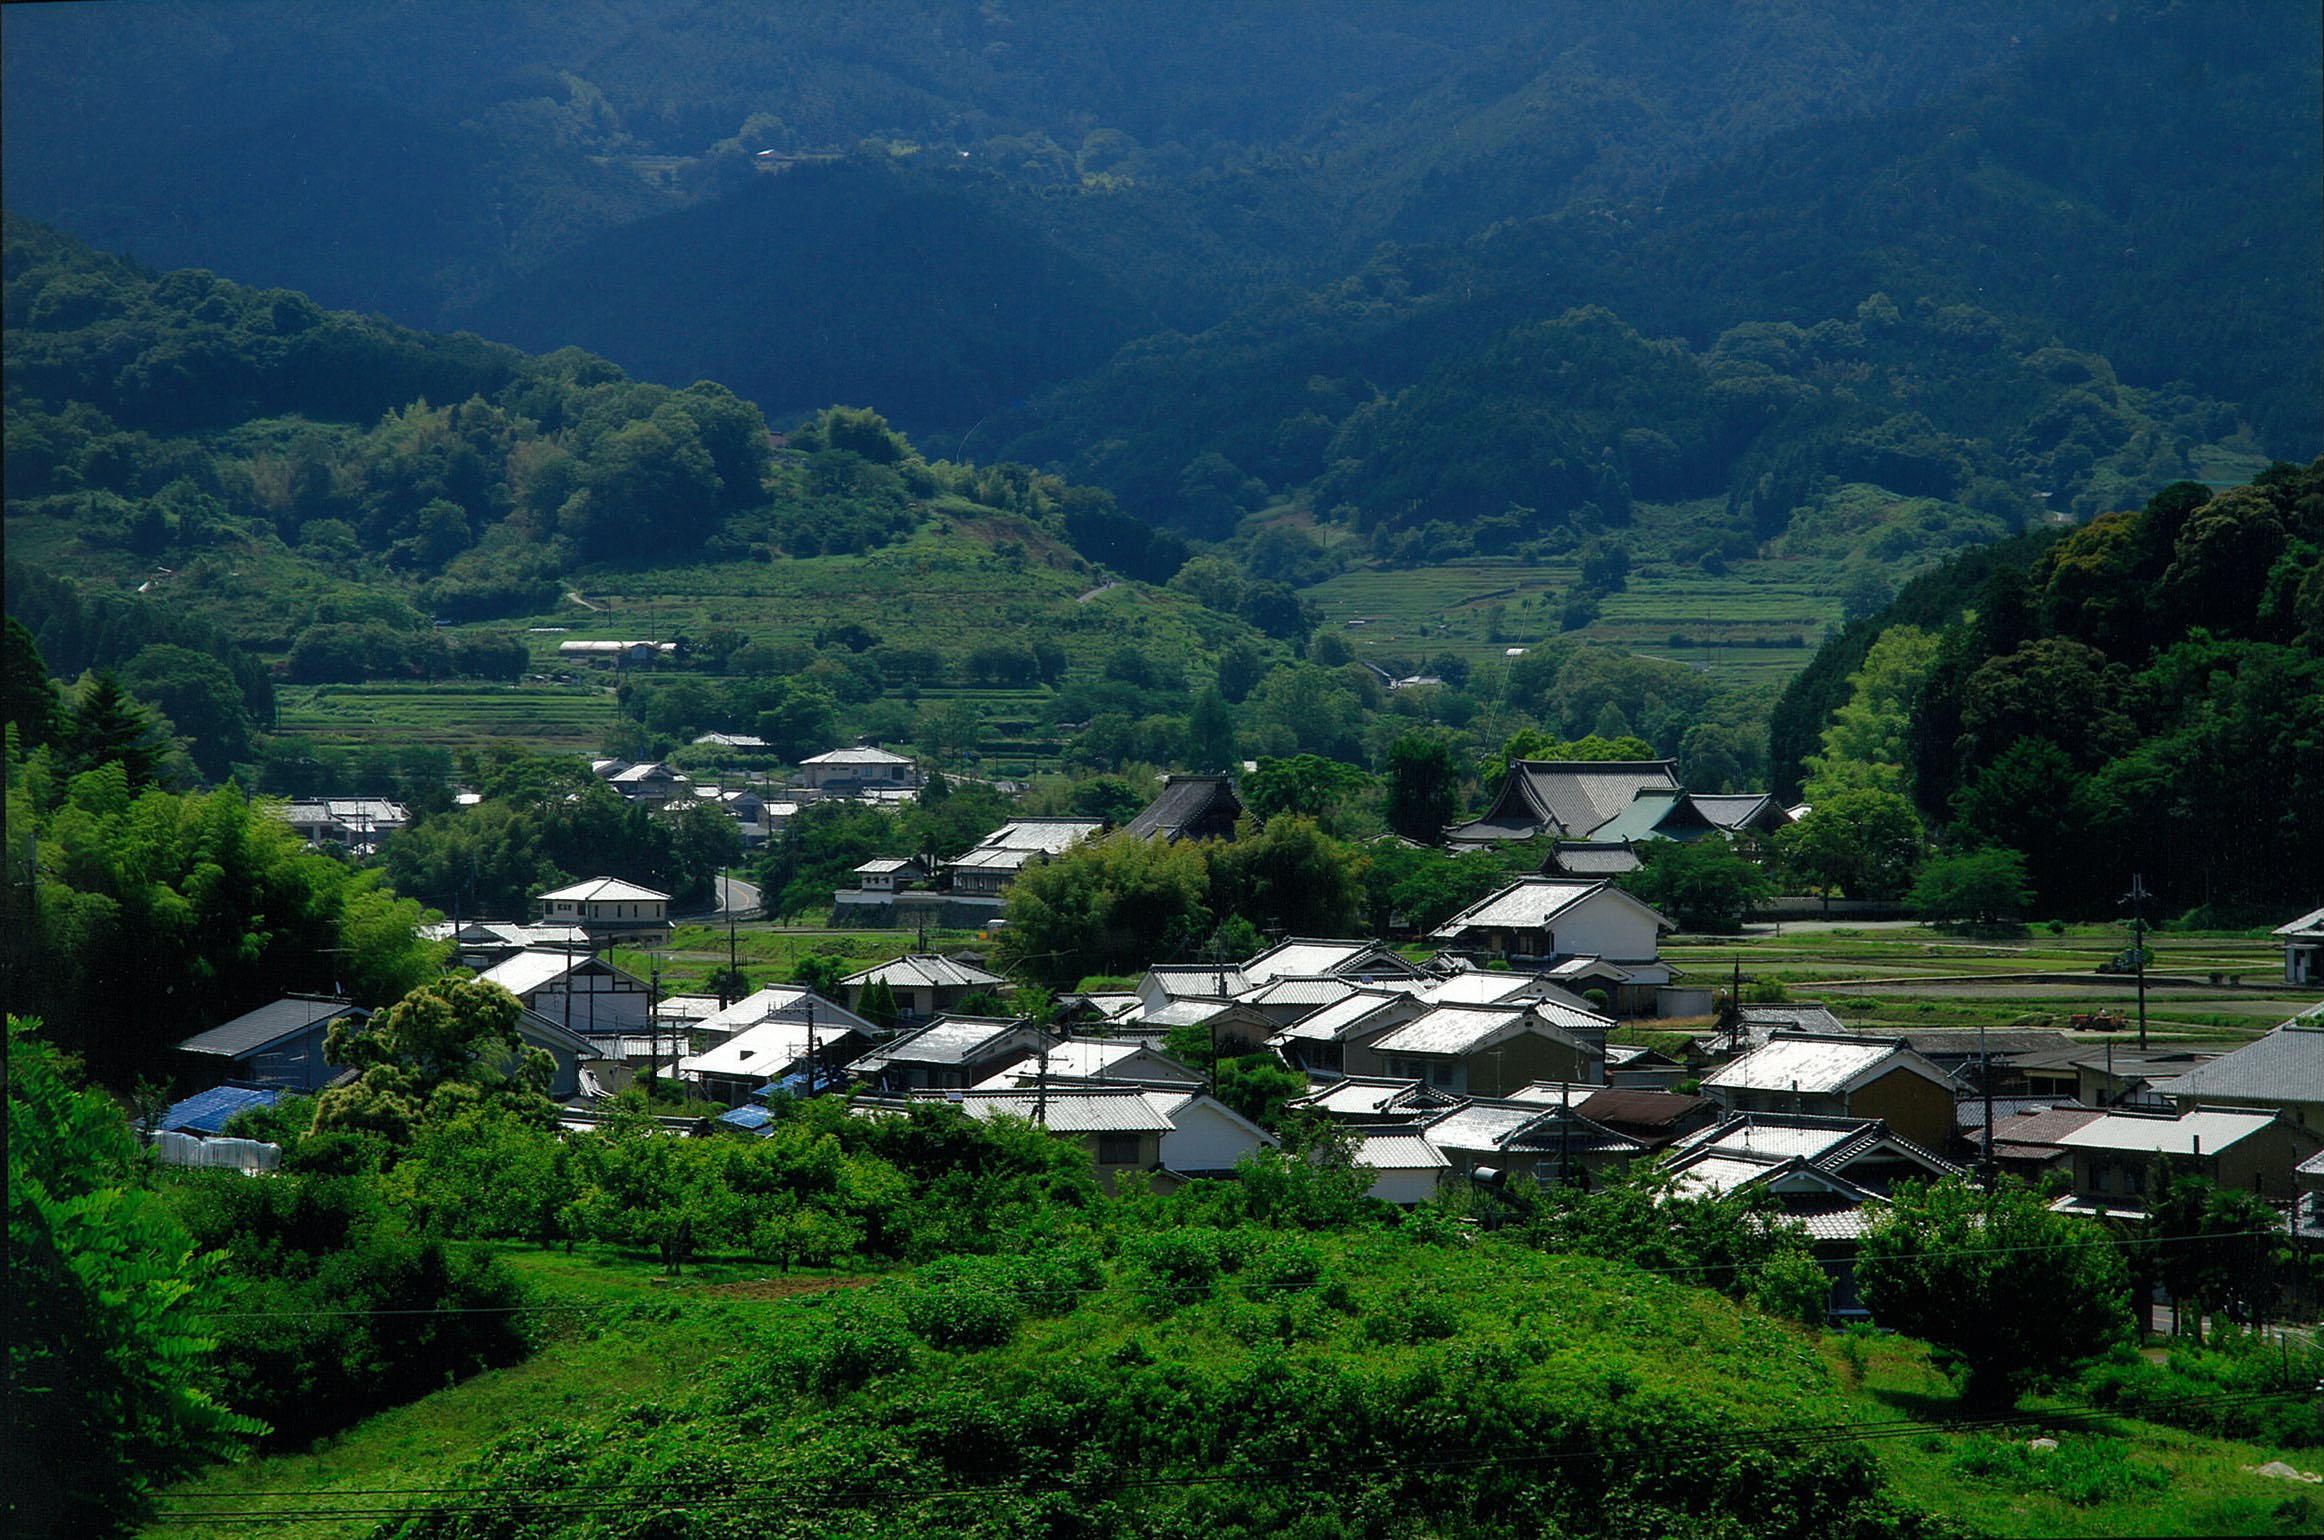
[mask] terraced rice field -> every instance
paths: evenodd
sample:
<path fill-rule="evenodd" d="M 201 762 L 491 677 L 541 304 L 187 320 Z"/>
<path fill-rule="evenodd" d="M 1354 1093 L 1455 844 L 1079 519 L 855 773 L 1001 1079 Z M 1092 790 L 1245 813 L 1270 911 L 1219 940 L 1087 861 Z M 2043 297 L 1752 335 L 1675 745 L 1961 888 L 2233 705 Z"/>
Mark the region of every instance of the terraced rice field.
<path fill-rule="evenodd" d="M 438 684 L 384 683 L 280 687 L 277 698 L 280 729 L 312 738 L 322 747 L 435 745 L 456 751 L 494 742 L 518 742 L 537 749 L 592 752 L 616 711 L 610 690 L 596 683 L 497 685 L 461 682 Z"/>
<path fill-rule="evenodd" d="M 1574 633 L 1560 633 L 1559 611 L 1579 576 L 1575 563 L 1525 564 L 1505 559 L 1484 559 L 1425 569 L 1348 572 L 1302 591 L 1360 658 L 1395 658 L 1415 663 L 1448 650 L 1475 663 L 1502 658 L 1508 649 L 1565 634 L 1695 666 L 1729 683 L 1781 684 L 1810 660 L 1819 641 L 1840 622 L 1840 608 L 1825 564 L 1803 561 L 1744 562 L 1723 576 L 1654 564 L 1633 575 L 1624 591 L 1606 597 L 1598 620 Z"/>

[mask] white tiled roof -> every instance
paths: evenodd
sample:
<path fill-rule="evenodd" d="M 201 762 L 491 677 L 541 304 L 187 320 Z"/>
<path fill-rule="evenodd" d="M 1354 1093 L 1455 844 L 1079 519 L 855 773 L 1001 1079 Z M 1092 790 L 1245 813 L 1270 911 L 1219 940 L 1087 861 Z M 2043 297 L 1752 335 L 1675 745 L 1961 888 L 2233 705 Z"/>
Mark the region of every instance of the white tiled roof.
<path fill-rule="evenodd" d="M 2216 1153 L 2266 1128 L 2275 1119 L 2272 1113 L 2201 1109 L 2173 1118 L 2115 1114 L 2100 1117 L 2056 1139 L 2063 1148 L 2177 1155 L 2193 1155 L 2198 1140 L 2204 1153 Z"/>
<path fill-rule="evenodd" d="M 1245 976 L 1254 984 L 1261 984 L 1286 975 L 1324 975 L 1372 950 L 1374 943 L 1362 941 L 1292 939 L 1258 954 L 1241 965 Z"/>
<path fill-rule="evenodd" d="M 667 902 L 671 895 L 613 878 L 602 877 L 588 880 L 541 895 L 544 900 L 573 901 L 624 901 Z"/>
<path fill-rule="evenodd" d="M 1033 1090 L 972 1090 L 961 1093 L 957 1105 L 971 1117 L 983 1119 L 1006 1115 L 1036 1121 L 1052 1132 L 1085 1133 L 1166 1133 L 1176 1127 L 1164 1106 L 1185 1099 L 1166 1093 L 1052 1087 L 1045 1092 Z"/>
<path fill-rule="evenodd" d="M 1354 994 L 1358 986 L 1336 977 L 1314 977 L 1283 975 L 1239 995 L 1239 1002 L 1255 1006 L 1282 1007 L 1322 1007 Z"/>
<path fill-rule="evenodd" d="M 763 1022 L 700 1054 L 680 1060 L 679 1069 L 685 1073 L 701 1075 L 745 1076 L 762 1074 L 771 1079 L 810 1053 L 809 1031 L 804 1020 L 779 1019 Z M 832 1028 L 820 1028 L 813 1034 L 816 1049 L 828 1049 L 836 1033 Z"/>
<path fill-rule="evenodd" d="M 1844 1040 L 1836 1037 L 1775 1035 L 1765 1044 L 1703 1079 L 1704 1088 L 1743 1091 L 1797 1091 L 1804 1094 L 1826 1094 L 1844 1091 L 1858 1082 L 1860 1078 L 1894 1056 L 1910 1064 L 1915 1058 L 1894 1041 L 1882 1039 Z"/>
<path fill-rule="evenodd" d="M 1441 1006 L 1395 1028 L 1369 1045 L 1373 1052 L 1388 1054 L 1460 1055 L 1474 1051 L 1495 1038 L 1520 1028 L 1528 1018 L 1523 1009 L 1463 1006 Z"/>
<path fill-rule="evenodd" d="M 1004 850 L 1058 854 L 1078 840 L 1095 834 L 1104 827 L 1101 821 L 1092 819 L 1026 819 L 1005 824 L 979 841 L 975 851 Z"/>
<path fill-rule="evenodd" d="M 1437 928 L 1431 935 L 1440 939 L 1454 939 L 1470 928 L 1503 928 L 1530 929 L 1543 927 L 1559 914 L 1603 892 L 1613 891 L 1606 882 L 1539 878 L 1524 879 L 1477 903 Z"/>
<path fill-rule="evenodd" d="M 1448 1168 L 1450 1163 L 1438 1147 L 1420 1134 L 1395 1131 L 1366 1131 L 1358 1134 L 1355 1162 L 1358 1166 L 1374 1170 L 1440 1170 Z"/>
<path fill-rule="evenodd" d="M 894 1062 L 948 1064 L 963 1063 L 1009 1033 L 1027 1029 L 1027 1022 L 993 1018 L 946 1016 L 906 1034 L 856 1059 L 852 1067 L 860 1072 L 872 1072 Z"/>
<path fill-rule="evenodd" d="M 584 967 L 593 960 L 587 952 L 569 953 L 561 951 L 526 950 L 513 955 L 478 975 L 479 980 L 496 984 L 521 998 Z"/>
<path fill-rule="evenodd" d="M 841 981 L 846 986 L 867 985 L 875 981 L 885 982 L 891 987 L 983 987 L 1005 983 L 1004 979 L 981 968 L 945 957 L 927 954 L 909 954 L 849 976 Z"/>
<path fill-rule="evenodd" d="M 802 765 L 862 766 L 891 766 L 908 765 L 912 763 L 909 758 L 873 747 L 855 747 L 833 750 L 801 760 Z"/>
<path fill-rule="evenodd" d="M 1375 1013 L 1416 993 L 1417 987 L 1384 983 L 1366 986 L 1347 996 L 1297 1019 L 1282 1030 L 1285 1036 L 1322 1041 L 1338 1040 Z"/>

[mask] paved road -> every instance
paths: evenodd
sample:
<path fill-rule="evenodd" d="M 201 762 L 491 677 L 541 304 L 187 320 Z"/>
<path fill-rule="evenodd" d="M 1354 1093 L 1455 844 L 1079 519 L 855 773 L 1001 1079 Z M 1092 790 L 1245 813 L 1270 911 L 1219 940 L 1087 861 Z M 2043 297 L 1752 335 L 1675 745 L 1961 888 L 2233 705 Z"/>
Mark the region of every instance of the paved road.
<path fill-rule="evenodd" d="M 717 913 L 722 917 L 731 909 L 738 917 L 750 914 L 759 908 L 761 900 L 760 890 L 757 886 L 737 878 L 722 876 L 717 880 L 718 898 Z"/>

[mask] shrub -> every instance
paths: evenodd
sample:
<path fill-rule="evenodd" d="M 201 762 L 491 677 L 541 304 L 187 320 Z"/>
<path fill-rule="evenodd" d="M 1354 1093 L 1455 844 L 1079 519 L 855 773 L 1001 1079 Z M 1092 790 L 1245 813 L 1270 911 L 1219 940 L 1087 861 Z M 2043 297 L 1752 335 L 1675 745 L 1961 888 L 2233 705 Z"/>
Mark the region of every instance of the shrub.
<path fill-rule="evenodd" d="M 1962 1474 L 2029 1492 L 2045 1492 L 2078 1507 L 2136 1497 L 2166 1488 L 2171 1478 L 2169 1470 L 2134 1459 L 2125 1440 L 2069 1435 L 2052 1448 L 2036 1448 L 2027 1443 L 1986 1436 L 1975 1437 L 1953 1460 L 1953 1468 Z"/>

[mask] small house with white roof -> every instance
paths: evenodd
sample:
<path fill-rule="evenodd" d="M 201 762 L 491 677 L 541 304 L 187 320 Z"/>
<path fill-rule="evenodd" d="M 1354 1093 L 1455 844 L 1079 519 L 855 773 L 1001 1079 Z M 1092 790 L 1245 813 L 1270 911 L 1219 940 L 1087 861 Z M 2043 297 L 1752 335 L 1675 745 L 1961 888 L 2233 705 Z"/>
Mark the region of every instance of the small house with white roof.
<path fill-rule="evenodd" d="M 2142 1219 L 2152 1198 L 2177 1175 L 2198 1175 L 2222 1187 L 2251 1191 L 2272 1202 L 2289 1205 L 2298 1195 L 2296 1167 L 2324 1150 L 2324 1139 L 2273 1112 L 2231 1108 L 2198 1107 L 2173 1113 L 2108 1112 L 2057 1138 L 2071 1162 L 2073 1190 L 2051 1206 L 2058 1211 Z"/>
<path fill-rule="evenodd" d="M 670 895 L 613 877 L 597 877 L 543 894 L 537 899 L 543 924 L 577 926 L 595 941 L 619 940 L 627 944 L 649 945 L 667 939 L 672 928 L 669 916 Z"/>
<path fill-rule="evenodd" d="M 917 788 L 921 780 L 914 760 L 871 745 L 860 745 L 834 750 L 802 759 L 796 778 L 799 785 L 830 795 L 847 796 L 869 791 Z"/>
<path fill-rule="evenodd" d="M 1702 1093 L 1732 1111 L 1807 1114 L 1830 1117 L 1884 1119 L 1893 1130 L 1929 1149 L 1943 1149 L 1952 1135 L 1954 1086 L 1942 1070 L 1895 1038 L 1775 1030 L 1763 1046 L 1720 1068 L 1701 1082 Z"/>

